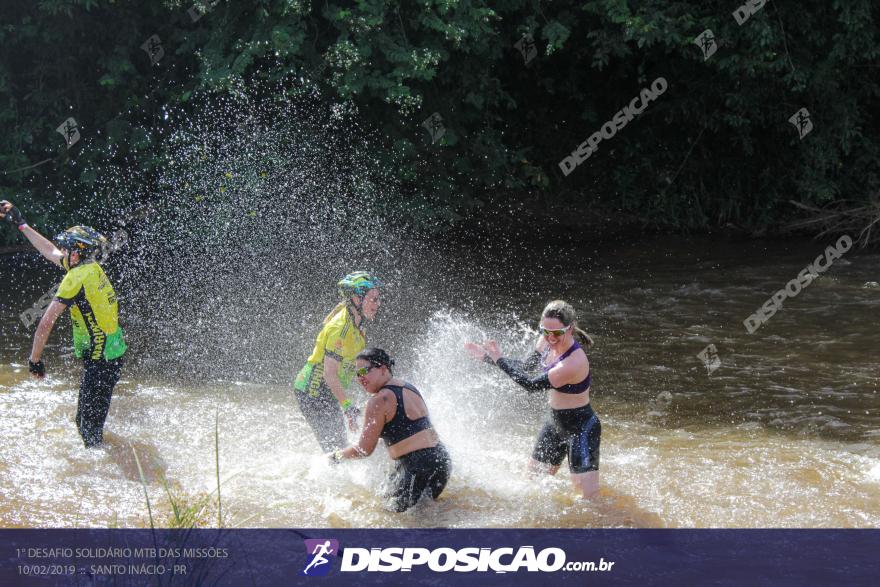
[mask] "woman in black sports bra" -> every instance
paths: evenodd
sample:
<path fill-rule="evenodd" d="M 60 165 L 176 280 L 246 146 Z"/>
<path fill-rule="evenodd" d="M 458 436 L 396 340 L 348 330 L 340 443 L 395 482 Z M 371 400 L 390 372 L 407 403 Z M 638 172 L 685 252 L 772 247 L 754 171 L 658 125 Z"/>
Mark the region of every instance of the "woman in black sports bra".
<path fill-rule="evenodd" d="M 545 472 L 554 475 L 567 456 L 572 480 L 576 488 L 587 498 L 595 497 L 599 489 L 599 462 L 601 425 L 590 404 L 591 370 L 585 350 L 593 343 L 590 337 L 577 327 L 576 312 L 570 304 L 560 300 L 549 303 L 543 311 L 539 328 L 541 335 L 534 353 L 523 362 L 502 357 L 497 342 L 489 341 L 482 344 L 467 343 L 466 348 L 473 357 L 495 364 L 529 392 L 549 390 L 550 414 L 538 437 L 529 466 L 532 473 Z M 539 365 L 542 369 L 539 375 L 529 375 Z"/>
<path fill-rule="evenodd" d="M 356 379 L 371 396 L 365 407 L 363 431 L 358 443 L 330 454 L 332 462 L 369 456 L 374 450 L 380 437 L 384 440 L 390 457 L 396 461 L 396 467 L 392 475 L 390 497 L 395 511 L 402 512 L 413 506 L 426 491 L 434 500 L 441 494 L 449 478 L 451 467 L 450 458 L 429 420 L 427 407 L 419 391 L 413 386 L 399 379 L 393 378 L 392 369 L 394 362 L 383 349 L 369 348 L 356 355 Z"/>

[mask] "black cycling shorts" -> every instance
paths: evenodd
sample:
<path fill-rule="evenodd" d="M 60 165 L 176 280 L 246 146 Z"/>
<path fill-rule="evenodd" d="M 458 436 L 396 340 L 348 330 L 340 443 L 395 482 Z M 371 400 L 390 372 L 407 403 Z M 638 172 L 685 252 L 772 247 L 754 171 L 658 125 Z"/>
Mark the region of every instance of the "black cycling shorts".
<path fill-rule="evenodd" d="M 448 453 L 442 443 L 434 447 L 416 450 L 403 456 L 396 461 L 396 467 L 390 478 L 391 490 L 388 496 L 391 500 L 393 509 L 398 512 L 402 512 L 415 505 L 425 492 L 429 492 L 432 499 L 436 499 L 443 491 L 448 481 L 451 471 L 451 461 Z"/>
<path fill-rule="evenodd" d="M 551 410 L 550 417 L 540 432 L 532 457 L 535 461 L 554 466 L 559 466 L 567 455 L 571 474 L 598 470 L 599 466 L 601 427 L 601 423 L 589 404 L 581 407 L 567 410 Z"/>

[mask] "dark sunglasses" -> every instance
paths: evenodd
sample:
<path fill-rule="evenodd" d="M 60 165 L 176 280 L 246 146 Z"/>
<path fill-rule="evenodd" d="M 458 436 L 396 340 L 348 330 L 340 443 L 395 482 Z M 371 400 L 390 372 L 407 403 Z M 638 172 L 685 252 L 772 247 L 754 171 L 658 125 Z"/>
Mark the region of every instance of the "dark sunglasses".
<path fill-rule="evenodd" d="M 356 371 L 356 375 L 359 377 L 364 377 L 373 369 L 379 367 L 376 365 L 370 365 L 370 366 L 358 368 Z"/>

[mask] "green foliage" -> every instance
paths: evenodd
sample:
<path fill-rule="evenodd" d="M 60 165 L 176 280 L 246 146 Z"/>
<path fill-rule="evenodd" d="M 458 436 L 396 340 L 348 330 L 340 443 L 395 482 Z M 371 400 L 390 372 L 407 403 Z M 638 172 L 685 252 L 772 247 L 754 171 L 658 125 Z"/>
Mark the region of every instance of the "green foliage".
<path fill-rule="evenodd" d="M 164 105 L 187 104 L 195 91 L 236 90 L 256 80 L 283 82 L 292 95 L 303 95 L 302 84 L 317 83 L 327 101 L 349 101 L 388 144 L 383 162 L 399 171 L 404 206 L 419 220 L 450 225 L 486 204 L 507 204 L 538 192 L 537 200 L 562 205 L 568 214 L 589 214 L 595 207 L 634 214 L 649 224 L 680 229 L 704 228 L 732 223 L 758 230 L 787 219 L 794 210 L 789 199 L 816 206 L 839 200 L 865 201 L 880 188 L 878 5 L 870 0 L 769 2 L 741 26 L 734 21 L 731 2 L 594 0 L 571 2 L 449 0 L 329 2 L 281 0 L 198 2 L 204 13 L 196 23 L 187 15 L 188 3 L 123 0 L 45 0 L 25 5 L 0 28 L 4 52 L 0 67 L 0 168 L 0 187 L 18 193 L 30 216 L 61 225 L 111 166 L 135 166 L 147 186 L 161 159 L 154 128 Z M 669 82 L 669 90 L 566 178 L 557 163 L 660 75 Z M 55 128 L 71 114 L 80 123 L 83 140 L 68 151 Z M 815 129 L 802 140 L 787 119 L 804 106 L 810 111 Z M 720 47 L 708 61 L 692 42 L 706 28 L 712 29 Z M 140 46 L 152 34 L 158 34 L 167 55 L 153 66 Z M 447 133 L 435 144 L 421 124 L 434 112 L 441 114 Z M 527 64 L 514 44 L 527 32 L 533 37 L 538 54 Z M 64 194 L 45 191 L 63 184 Z"/>

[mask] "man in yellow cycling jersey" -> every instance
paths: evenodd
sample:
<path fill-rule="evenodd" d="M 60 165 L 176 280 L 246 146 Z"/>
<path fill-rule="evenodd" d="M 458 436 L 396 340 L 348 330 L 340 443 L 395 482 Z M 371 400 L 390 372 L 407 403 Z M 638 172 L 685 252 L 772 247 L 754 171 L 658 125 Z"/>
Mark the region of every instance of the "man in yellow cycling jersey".
<path fill-rule="evenodd" d="M 346 394 L 354 375 L 355 356 L 365 348 L 364 328 L 367 321 L 374 319 L 380 305 L 378 288 L 383 284 L 378 278 L 366 272 L 356 272 L 346 276 L 336 285 L 342 300 L 325 319 L 311 354 L 295 379 L 294 386 L 302 414 L 312 429 L 324 453 L 344 447 L 348 444 L 343 419 L 347 421 L 349 428 L 353 431 L 357 429 L 358 411 Z"/>
<path fill-rule="evenodd" d="M 113 389 L 119 380 L 123 356 L 126 350 L 122 329 L 118 323 L 118 304 L 116 294 L 108 278 L 95 258 L 107 243 L 107 239 L 90 227 L 75 226 L 57 235 L 54 240 L 58 247 L 28 225 L 19 210 L 7 200 L 0 203 L 0 217 L 17 226 L 19 230 L 44 257 L 66 271 L 55 298 L 45 311 L 35 334 L 29 365 L 29 372 L 39 379 L 45 378 L 45 366 L 41 358 L 45 345 L 58 317 L 69 307 L 73 326 L 74 349 L 76 356 L 85 363 L 78 400 L 76 423 L 84 444 L 88 448 L 102 444 L 103 428 L 109 408 Z"/>

